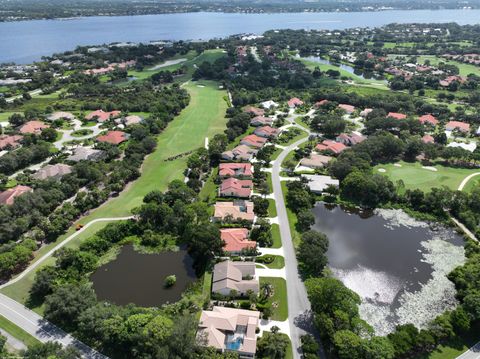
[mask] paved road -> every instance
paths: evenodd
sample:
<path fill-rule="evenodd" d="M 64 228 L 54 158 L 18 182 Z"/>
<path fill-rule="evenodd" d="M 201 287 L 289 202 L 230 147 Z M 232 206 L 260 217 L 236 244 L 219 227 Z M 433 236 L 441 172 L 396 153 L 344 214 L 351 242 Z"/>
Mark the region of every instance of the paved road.
<path fill-rule="evenodd" d="M 480 172 L 476 173 L 474 173 L 466 177 L 461 183 L 458 188 L 459 191 L 463 190 L 463 189 L 470 179 L 476 176 L 480 175 Z"/>
<path fill-rule="evenodd" d="M 93 220 L 87 223 L 82 229 L 77 231 L 58 244 L 45 254 L 39 259 L 28 267 L 19 275 L 10 281 L 0 285 L 0 289 L 1 289 L 15 283 L 20 280 L 37 267 L 44 261 L 52 255 L 56 251 L 61 248 L 89 227 L 95 223 L 107 221 L 108 222 L 114 221 L 125 220 L 133 218 L 133 216 L 126 216 L 128 217 L 105 218 L 101 218 Z"/>
<path fill-rule="evenodd" d="M 272 173 L 272 181 L 280 229 L 282 244 L 284 251 L 289 317 L 291 336 L 294 358 L 299 359 L 301 356 L 301 344 L 300 337 L 307 332 L 314 332 L 310 318 L 310 303 L 308 299 L 306 289 L 303 282 L 300 278 L 298 270 L 298 265 L 294 248 L 281 186 L 280 178 L 281 164 L 287 155 L 298 146 L 308 140 L 308 138 L 304 138 L 285 148 L 278 157 L 273 164 Z"/>
<path fill-rule="evenodd" d="M 480 359 L 480 342 L 478 342 L 478 343 L 468 350 L 461 355 L 456 358 L 458 359 Z"/>
<path fill-rule="evenodd" d="M 42 342 L 54 341 L 66 346 L 72 345 L 79 350 L 84 358 L 101 359 L 108 358 L 77 340 L 54 325 L 45 320 L 36 313 L 26 308 L 22 305 L 8 297 L 0 293 L 0 314 Z"/>

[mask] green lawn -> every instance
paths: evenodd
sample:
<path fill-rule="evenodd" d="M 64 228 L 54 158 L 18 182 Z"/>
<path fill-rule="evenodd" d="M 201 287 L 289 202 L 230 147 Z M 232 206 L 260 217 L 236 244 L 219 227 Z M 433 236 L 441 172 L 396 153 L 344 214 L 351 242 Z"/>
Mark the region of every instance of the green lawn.
<path fill-rule="evenodd" d="M 285 267 L 285 263 L 284 258 L 283 256 L 276 255 L 272 255 L 274 256 L 274 261 L 271 263 L 270 264 L 258 262 L 257 267 L 258 268 L 265 268 L 262 266 L 265 266 L 271 269 L 280 269 Z M 258 257 L 256 258 L 262 258 L 262 256 Z"/>
<path fill-rule="evenodd" d="M 0 328 L 1 328 L 8 333 L 17 339 L 21 341 L 27 346 L 29 346 L 40 343 L 38 340 L 10 321 L 4 317 L 0 315 Z"/>
<path fill-rule="evenodd" d="M 291 341 L 287 334 L 282 333 L 278 333 L 281 335 L 287 338 L 289 343 L 287 347 L 284 359 L 293 359 L 293 351 Z M 270 359 L 270 358 L 258 356 L 259 359 Z"/>
<path fill-rule="evenodd" d="M 274 218 L 272 217 L 277 217 L 276 203 L 275 200 L 271 199 L 268 199 L 269 204 L 268 209 L 268 213 L 269 217 Z"/>
<path fill-rule="evenodd" d="M 464 178 L 473 173 L 480 172 L 479 170 L 457 168 L 447 167 L 439 165 L 434 166 L 438 171 L 433 171 L 422 168 L 421 164 L 417 162 L 413 163 L 402 162 L 398 162 L 402 167 L 397 167 L 392 164 L 379 165 L 374 168 L 375 173 L 383 174 L 387 176 L 395 183 L 401 179 L 405 185 L 405 189 L 418 189 L 427 192 L 436 187 L 446 186 L 452 190 L 456 190 Z M 378 171 L 379 169 L 386 169 L 385 174 Z"/>
<path fill-rule="evenodd" d="M 472 73 L 480 77 L 480 68 L 477 66 L 469 64 L 465 64 L 461 62 L 450 60 L 445 59 L 438 57 L 434 55 L 422 55 L 424 56 L 419 56 L 417 61 L 424 64 L 425 60 L 429 60 L 431 65 L 436 65 L 441 62 L 451 65 L 454 65 L 458 67 L 461 76 L 466 76 Z"/>
<path fill-rule="evenodd" d="M 281 248 L 282 246 L 281 238 L 280 233 L 279 225 L 277 224 L 272 224 L 271 226 L 271 230 L 273 241 L 272 249 L 273 248 Z"/>
<path fill-rule="evenodd" d="M 283 321 L 288 319 L 288 304 L 286 287 L 286 283 L 285 279 L 281 278 L 273 277 L 260 277 L 260 286 L 264 283 L 268 283 L 272 285 L 274 294 L 269 299 L 269 303 L 272 303 L 273 314 L 271 318 L 273 320 Z"/>
<path fill-rule="evenodd" d="M 417 357 L 417 359 L 454 359 L 456 358 L 471 347 L 480 340 L 478 335 L 480 328 L 478 325 L 472 329 L 466 334 L 461 337 L 456 337 L 439 346 L 431 353 Z"/>
<path fill-rule="evenodd" d="M 140 178 L 128 186 L 118 197 L 114 198 L 90 213 L 89 215 L 81 218 L 77 223 L 85 224 L 96 218 L 121 217 L 131 215 L 131 210 L 141 204 L 143 197 L 152 190 L 165 190 L 169 182 L 175 179 L 183 179 L 183 172 L 186 166 L 187 157 L 183 157 L 173 161 L 165 161 L 166 158 L 198 148 L 204 145 L 206 137 L 211 137 L 215 134 L 223 131 L 226 123 L 225 114 L 227 105 L 224 99 L 225 91 L 219 90 L 216 83 L 204 81 L 200 83 L 205 87 L 198 87 L 199 83 L 190 82 L 185 87 L 191 95 L 190 105 L 158 136 L 158 148 L 146 158 L 142 167 L 142 174 Z M 28 276 L 11 286 L 4 288 L 1 292 L 24 304 L 36 271 L 32 271 Z M 105 226 L 108 222 L 103 222 L 94 225 L 70 242 L 68 246 L 76 246 L 83 240 Z M 60 237 L 53 243 L 39 251 L 39 255 L 46 252 L 56 244 L 60 242 L 75 231 L 76 222 L 66 234 Z"/>
<path fill-rule="evenodd" d="M 297 232 L 296 228 L 297 218 L 294 212 L 289 209 L 288 206 L 286 208 L 292 240 L 295 248 L 299 245 L 300 241 L 300 233 Z M 284 198 L 284 200 L 287 192 L 287 181 L 282 181 L 281 184 L 283 194 Z M 286 204 L 286 199 L 285 202 Z"/>
<path fill-rule="evenodd" d="M 14 113 L 18 113 L 22 115 L 24 114 L 21 112 L 1 112 L 0 115 L 0 122 L 7 122 L 10 116 L 14 114 Z"/>

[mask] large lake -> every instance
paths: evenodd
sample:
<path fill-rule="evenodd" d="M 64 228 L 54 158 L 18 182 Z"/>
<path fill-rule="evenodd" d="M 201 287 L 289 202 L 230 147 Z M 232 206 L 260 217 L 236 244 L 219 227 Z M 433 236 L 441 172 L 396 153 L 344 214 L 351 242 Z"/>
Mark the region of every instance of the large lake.
<path fill-rule="evenodd" d="M 360 315 L 375 328 L 377 334 L 384 335 L 391 332 L 397 324 L 412 323 L 421 328 L 438 315 L 456 305 L 454 284 L 445 276 L 464 261 L 463 239 L 452 230 L 442 227 L 433 230 L 427 223 L 415 220 L 399 210 L 379 210 L 374 213 L 350 211 L 337 206 L 330 208 L 319 202 L 314 209 L 316 220 L 314 228 L 326 234 L 329 238 L 330 246 L 327 254 L 333 275 L 342 280 L 345 285 L 359 294 L 362 299 Z"/>
<path fill-rule="evenodd" d="M 39 60 L 42 56 L 73 49 L 78 45 L 88 45 L 127 41 L 136 42 L 146 42 L 154 40 L 188 40 L 217 38 L 242 33 L 251 33 L 260 34 L 267 30 L 274 29 L 342 29 L 356 27 L 376 27 L 391 23 L 402 23 L 411 22 L 424 23 L 433 22 L 437 23 L 456 22 L 461 25 L 480 23 L 480 10 L 397 10 L 395 11 L 334 13 L 298 13 L 264 14 L 206 13 L 190 13 L 135 16 L 93 17 L 58 20 L 40 20 L 0 23 L 0 63 L 5 62 L 26 63 Z"/>

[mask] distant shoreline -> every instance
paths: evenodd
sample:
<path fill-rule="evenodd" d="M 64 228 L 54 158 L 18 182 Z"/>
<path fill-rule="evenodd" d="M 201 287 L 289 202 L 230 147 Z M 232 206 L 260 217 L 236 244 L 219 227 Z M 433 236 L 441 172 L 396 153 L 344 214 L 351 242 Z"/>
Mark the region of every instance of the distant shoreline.
<path fill-rule="evenodd" d="M 264 15 L 310 13 L 353 13 L 374 12 L 397 11 L 431 11 L 454 10 L 463 10 L 468 11 L 480 9 L 480 7 L 472 6 L 467 7 L 421 8 L 406 8 L 384 7 L 373 8 L 373 7 L 364 8 L 342 9 L 314 9 L 308 8 L 290 9 L 256 9 L 229 11 L 228 9 L 220 10 L 198 9 L 200 10 L 154 12 L 133 14 L 119 12 L 118 14 L 105 14 L 101 13 L 95 14 L 88 14 L 76 16 L 54 17 L 17 17 L 13 18 L 9 17 L 4 18 L 0 17 L 0 23 L 22 22 L 31 21 L 66 21 L 77 20 L 85 18 L 100 17 L 133 17 L 144 16 L 167 15 L 183 14 L 206 13 L 237 14 L 254 15 L 252 14 Z"/>

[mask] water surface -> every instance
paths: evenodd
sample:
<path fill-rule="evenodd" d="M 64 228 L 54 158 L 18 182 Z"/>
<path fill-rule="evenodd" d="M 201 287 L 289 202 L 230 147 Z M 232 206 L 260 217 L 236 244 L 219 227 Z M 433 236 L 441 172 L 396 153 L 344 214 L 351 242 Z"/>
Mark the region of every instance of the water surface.
<path fill-rule="evenodd" d="M 329 264 L 334 275 L 343 281 L 345 285 L 359 294 L 362 299 L 360 310 L 361 316 L 376 329 L 377 334 L 386 334 L 394 329 L 395 325 L 411 322 L 419 327 L 423 327 L 438 314 L 455 306 L 455 288 L 445 275 L 464 262 L 463 239 L 452 230 L 441 227 L 433 230 L 427 223 L 415 220 L 399 210 L 383 210 L 376 212 L 358 212 L 345 210 L 337 206 L 330 208 L 319 202 L 314 209 L 316 220 L 314 228 L 326 234 L 329 238 L 330 246 L 328 252 Z"/>
<path fill-rule="evenodd" d="M 71 19 L 39 20 L 0 23 L 0 63 L 7 62 L 27 63 L 55 53 L 74 49 L 77 45 L 95 45 L 114 42 L 147 42 L 157 40 L 190 40 L 220 38 L 242 33 L 252 33 L 259 34 L 272 29 L 342 29 L 356 27 L 377 27 L 392 23 L 426 23 L 433 22 L 437 23 L 456 22 L 461 25 L 480 23 L 480 10 L 393 10 L 378 12 L 360 12 L 338 13 L 334 12 L 314 13 L 245 14 L 229 13 L 189 13 L 131 16 L 91 17 Z"/>
<path fill-rule="evenodd" d="M 100 267 L 91 275 L 90 279 L 98 299 L 111 302 L 118 305 L 125 305 L 131 303 L 146 307 L 158 307 L 168 302 L 172 303 L 178 301 L 185 290 L 195 279 L 195 273 L 192 267 L 192 260 L 185 250 L 174 252 L 165 252 L 157 254 L 143 254 L 135 251 L 132 245 L 123 246 L 121 251 L 116 259 Z M 168 289 L 164 287 L 164 280 L 167 276 L 172 274 L 176 275 L 176 284 Z"/>

